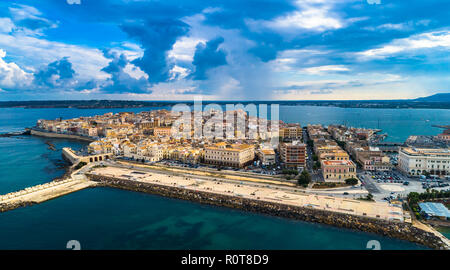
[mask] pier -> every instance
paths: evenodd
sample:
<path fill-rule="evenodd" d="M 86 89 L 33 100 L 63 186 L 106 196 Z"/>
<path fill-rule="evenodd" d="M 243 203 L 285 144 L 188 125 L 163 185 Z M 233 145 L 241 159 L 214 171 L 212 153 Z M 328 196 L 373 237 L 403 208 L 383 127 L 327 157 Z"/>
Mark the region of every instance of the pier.
<path fill-rule="evenodd" d="M 30 205 L 43 202 L 68 194 L 90 187 L 95 186 L 95 182 L 90 181 L 82 175 L 76 175 L 75 177 L 59 181 L 54 181 L 26 188 L 22 190 L 6 194 L 0 196 L 0 212 L 2 212 L 14 209 L 23 205 Z"/>

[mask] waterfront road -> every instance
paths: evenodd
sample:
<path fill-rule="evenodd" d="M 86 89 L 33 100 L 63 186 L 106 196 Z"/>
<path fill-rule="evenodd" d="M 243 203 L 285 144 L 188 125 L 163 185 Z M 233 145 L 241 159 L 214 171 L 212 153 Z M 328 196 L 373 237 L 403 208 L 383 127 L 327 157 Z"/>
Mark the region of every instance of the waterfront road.
<path fill-rule="evenodd" d="M 380 193 L 380 191 L 377 186 L 373 183 L 373 180 L 369 179 L 369 176 L 363 174 L 359 174 L 358 176 L 359 180 L 363 183 L 365 188 L 366 188 L 368 192 L 372 194 L 376 194 Z"/>
<path fill-rule="evenodd" d="M 195 171 L 185 169 L 173 168 L 177 171 L 168 170 L 172 167 L 167 167 L 167 169 L 150 167 L 149 165 L 132 163 L 128 163 L 123 161 L 119 162 L 109 160 L 104 163 L 110 166 L 131 169 L 142 170 L 147 172 L 151 172 L 175 176 L 187 176 L 194 177 L 198 179 L 215 181 L 218 180 L 225 182 L 237 184 L 244 184 L 255 187 L 266 187 L 284 191 L 297 192 L 319 195 L 339 197 L 354 199 L 367 196 L 367 191 L 363 189 L 348 187 L 350 188 L 326 189 L 322 190 L 312 189 L 306 189 L 294 186 L 288 186 L 281 183 L 279 185 L 268 182 L 263 182 L 259 179 L 255 179 L 252 181 L 229 179 L 224 178 L 216 174 L 217 175 L 212 176 L 204 174 L 202 175 Z"/>
<path fill-rule="evenodd" d="M 384 202 L 371 202 L 334 197 L 329 195 L 323 196 L 309 193 L 305 193 L 300 189 L 289 187 L 283 187 L 272 185 L 263 185 L 252 182 L 237 182 L 234 180 L 225 180 L 220 178 L 202 177 L 198 175 L 192 176 L 185 173 L 178 173 L 150 170 L 141 167 L 129 166 L 107 166 L 103 167 L 92 168 L 91 174 L 101 176 L 112 177 L 118 179 L 130 181 L 144 182 L 196 191 L 204 191 L 210 193 L 246 198 L 256 200 L 272 202 L 295 206 L 305 207 L 360 216 L 364 216 L 378 219 L 403 221 L 403 209 Z"/>

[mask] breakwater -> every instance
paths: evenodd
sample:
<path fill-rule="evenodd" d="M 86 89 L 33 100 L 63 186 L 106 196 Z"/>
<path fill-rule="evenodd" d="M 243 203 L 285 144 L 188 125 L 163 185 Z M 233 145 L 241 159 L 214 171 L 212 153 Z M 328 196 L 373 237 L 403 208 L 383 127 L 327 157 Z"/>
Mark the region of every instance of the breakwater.
<path fill-rule="evenodd" d="M 345 214 L 323 210 L 304 207 L 299 207 L 276 203 L 239 197 L 206 192 L 207 191 L 189 190 L 184 188 L 168 186 L 129 180 L 124 180 L 112 177 L 90 174 L 86 176 L 92 181 L 98 182 L 98 186 L 110 187 L 153 194 L 217 206 L 233 208 L 263 214 L 311 222 L 326 224 L 343 228 L 368 232 L 412 242 L 435 249 L 439 249 L 448 248 L 444 242 L 438 237 L 432 233 L 417 228 L 408 223 L 394 222 L 390 222 L 378 219 Z"/>
<path fill-rule="evenodd" d="M 20 201 L 21 202 L 9 203 L 0 203 L 0 213 L 12 210 L 23 207 L 30 206 L 35 204 L 37 203 L 28 201 L 24 202 Z"/>
<path fill-rule="evenodd" d="M 24 135 L 30 135 L 31 133 L 30 129 L 26 129 L 23 131 L 16 132 L 0 133 L 0 137 L 12 137 Z"/>
<path fill-rule="evenodd" d="M 70 178 L 64 180 L 54 181 L 47 183 L 26 188 L 23 190 L 13 192 L 0 196 L 0 212 L 4 212 L 12 210 L 18 208 L 32 205 L 54 199 L 65 195 L 71 193 L 87 188 L 95 186 L 96 182 L 91 182 L 86 179 L 78 179 Z"/>
<path fill-rule="evenodd" d="M 94 139 L 89 137 L 81 136 L 77 135 L 65 134 L 50 132 L 43 131 L 34 129 L 31 129 L 30 132 L 31 135 L 43 137 L 54 138 L 69 139 L 85 141 L 90 142 L 94 141 Z"/>

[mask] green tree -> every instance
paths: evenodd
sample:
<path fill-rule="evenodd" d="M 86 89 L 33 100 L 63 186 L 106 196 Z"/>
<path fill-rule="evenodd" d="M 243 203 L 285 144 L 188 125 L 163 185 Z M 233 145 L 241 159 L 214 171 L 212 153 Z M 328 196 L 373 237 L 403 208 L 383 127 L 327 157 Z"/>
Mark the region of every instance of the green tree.
<path fill-rule="evenodd" d="M 81 168 L 86 165 L 87 165 L 87 163 L 82 161 L 78 163 L 74 168 L 76 170 L 80 169 Z"/>
<path fill-rule="evenodd" d="M 358 180 L 355 178 L 348 178 L 350 179 L 346 179 L 345 182 L 347 185 L 351 185 L 353 186 L 357 184 L 358 184 Z"/>
<path fill-rule="evenodd" d="M 307 171 L 305 170 L 299 175 L 298 180 L 298 184 L 304 186 L 308 185 L 311 181 L 311 177 Z"/>
<path fill-rule="evenodd" d="M 314 165 L 313 165 L 316 169 L 320 169 L 321 167 L 321 163 L 318 161 L 314 162 Z"/>

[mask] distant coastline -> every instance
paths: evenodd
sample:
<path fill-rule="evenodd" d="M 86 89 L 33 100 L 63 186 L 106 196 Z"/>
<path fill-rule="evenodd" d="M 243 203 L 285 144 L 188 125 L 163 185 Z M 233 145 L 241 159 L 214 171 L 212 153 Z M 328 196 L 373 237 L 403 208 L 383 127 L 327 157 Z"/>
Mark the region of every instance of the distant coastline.
<path fill-rule="evenodd" d="M 287 106 L 321 106 L 347 108 L 369 108 L 392 109 L 450 109 L 450 99 L 446 96 L 436 97 L 431 95 L 431 97 L 408 100 L 328 100 L 319 100 L 315 101 L 311 100 L 295 101 L 277 100 L 229 101 L 203 101 L 204 105 L 215 103 L 219 104 L 240 103 L 244 105 L 249 103 L 262 104 L 277 104 Z M 142 101 L 120 100 L 67 100 L 61 101 L 55 100 L 53 101 L 50 100 L 46 101 L 0 101 L 0 108 L 24 108 L 28 109 L 51 108 L 64 108 L 87 109 L 105 109 L 128 108 L 163 107 L 171 106 L 182 103 L 189 105 L 193 105 L 193 101 Z"/>

